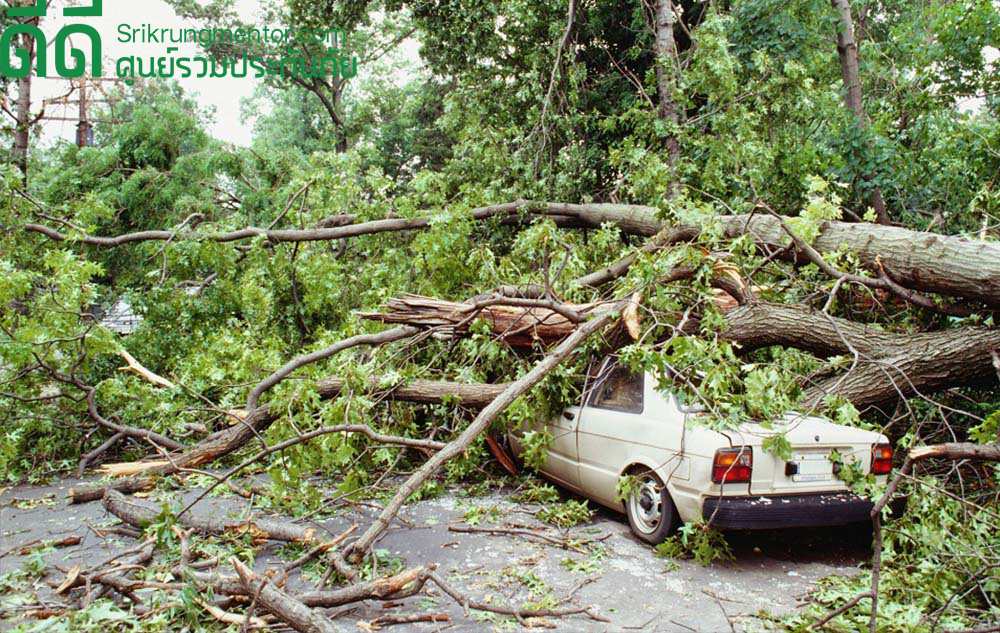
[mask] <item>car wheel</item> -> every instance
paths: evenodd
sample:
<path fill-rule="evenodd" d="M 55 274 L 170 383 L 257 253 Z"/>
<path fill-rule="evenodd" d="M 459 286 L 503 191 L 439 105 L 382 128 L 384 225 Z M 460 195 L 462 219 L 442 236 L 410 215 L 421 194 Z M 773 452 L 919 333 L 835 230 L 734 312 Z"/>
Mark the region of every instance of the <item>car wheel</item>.
<path fill-rule="evenodd" d="M 655 545 L 661 543 L 672 533 L 679 523 L 679 519 L 667 489 L 660 478 L 647 468 L 630 473 L 639 480 L 639 487 L 636 493 L 629 496 L 625 503 L 629 524 L 635 535 L 644 542 Z"/>

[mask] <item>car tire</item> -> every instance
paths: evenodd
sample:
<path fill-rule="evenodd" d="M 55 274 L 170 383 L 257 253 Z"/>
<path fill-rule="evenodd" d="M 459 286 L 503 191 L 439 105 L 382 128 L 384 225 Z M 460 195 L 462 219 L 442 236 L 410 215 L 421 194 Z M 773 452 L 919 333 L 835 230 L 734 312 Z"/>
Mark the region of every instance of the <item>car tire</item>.
<path fill-rule="evenodd" d="M 637 538 L 646 543 L 654 545 L 660 544 L 670 536 L 679 525 L 679 517 L 666 487 L 658 476 L 652 471 L 646 468 L 640 468 L 629 473 L 639 480 L 639 491 L 625 499 L 625 507 L 630 527 Z"/>

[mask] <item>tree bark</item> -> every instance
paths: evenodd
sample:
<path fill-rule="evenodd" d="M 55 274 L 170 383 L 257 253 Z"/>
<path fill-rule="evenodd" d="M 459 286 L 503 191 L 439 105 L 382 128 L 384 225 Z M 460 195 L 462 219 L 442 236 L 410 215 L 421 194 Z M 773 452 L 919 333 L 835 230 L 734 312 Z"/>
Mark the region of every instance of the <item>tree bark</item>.
<path fill-rule="evenodd" d="M 668 163 L 672 170 L 669 197 L 675 197 L 678 193 L 677 163 L 680 157 L 680 147 L 676 129 L 680 122 L 680 109 L 676 95 L 678 83 L 679 68 L 674 28 L 677 19 L 673 0 L 656 0 L 654 49 L 656 60 L 656 69 L 658 100 L 657 117 L 670 128 L 664 139 L 664 148 L 667 154 Z"/>
<path fill-rule="evenodd" d="M 18 79 L 18 93 L 16 119 L 14 134 L 13 154 L 14 162 L 22 172 L 22 185 L 27 188 L 28 181 L 28 155 L 30 143 L 31 119 L 32 72 L 29 72 L 26 76 Z M 33 67 L 36 59 L 36 41 L 32 34 L 22 33 L 20 37 L 20 46 L 29 53 L 29 67 Z M 30 18 L 28 22 L 37 26 L 39 18 Z"/>
<path fill-rule="evenodd" d="M 847 372 L 834 375 L 806 388 L 804 395 L 805 407 L 819 406 L 827 395 L 837 395 L 847 399 L 860 409 L 887 404 L 901 399 L 968 384 L 992 384 L 998 380 L 992 367 L 991 349 L 1000 348 L 1000 330 L 968 327 L 940 331 L 905 334 L 888 332 L 824 314 L 804 307 L 760 303 L 739 306 L 726 314 L 727 326 L 721 336 L 747 349 L 778 345 L 805 350 L 822 357 L 836 355 L 858 356 L 858 364 Z"/>
<path fill-rule="evenodd" d="M 296 524 L 268 519 L 241 520 L 237 519 L 211 519 L 180 514 L 177 521 L 183 526 L 205 535 L 228 535 L 249 533 L 255 538 L 302 543 L 313 543 L 316 539 L 316 528 L 300 526 Z M 161 513 L 161 509 L 129 500 L 124 494 L 114 490 L 107 490 L 102 502 L 107 510 L 129 525 L 139 528 L 144 528 L 156 521 Z"/>
<path fill-rule="evenodd" d="M 260 578 L 235 558 L 231 558 L 231 562 L 238 574 L 247 595 L 256 596 L 260 604 L 266 609 L 299 633 L 337 633 L 340 629 L 328 619 L 278 588 L 271 584 L 269 578 Z"/>
<path fill-rule="evenodd" d="M 517 347 L 528 347 L 541 343 L 549 343 L 563 339 L 575 330 L 580 317 L 571 318 L 551 308 L 543 306 L 544 301 L 537 306 L 524 307 L 510 304 L 520 300 L 514 299 L 497 299 L 505 303 L 490 305 L 488 299 L 477 303 L 455 302 L 413 295 L 407 295 L 400 298 L 391 298 L 387 303 L 388 311 L 377 313 L 360 313 L 361 318 L 387 323 L 396 323 L 435 329 L 438 336 L 450 338 L 466 336 L 473 322 L 480 319 L 486 322 L 492 331 L 510 345 Z M 587 306 L 562 304 L 566 310 L 579 314 L 595 308 L 592 304 Z M 522 302 L 533 303 L 532 299 Z"/>
<path fill-rule="evenodd" d="M 911 449 L 908 456 L 910 460 L 916 461 L 933 458 L 941 458 L 953 460 L 996 461 L 1000 461 L 1000 444 L 990 445 L 983 445 L 972 443 L 947 443 L 921 447 Z"/>
<path fill-rule="evenodd" d="M 131 478 L 121 479 L 104 486 L 92 487 L 80 489 L 72 488 L 69 491 L 69 504 L 81 504 L 101 500 L 109 489 L 128 494 L 150 489 L 155 485 L 156 481 L 153 477 L 133 477 Z"/>
<path fill-rule="evenodd" d="M 1000 309 L 1000 244 L 985 241 L 864 223 L 824 222 L 812 246 L 821 253 L 845 249 L 857 253 L 862 263 L 875 270 L 881 265 L 893 281 L 908 289 L 965 298 Z M 655 208 L 636 205 L 589 204 L 583 205 L 541 202 L 516 201 L 473 210 L 472 219 L 483 220 L 490 218 L 518 219 L 519 215 L 543 215 L 564 220 L 577 227 L 592 228 L 611 222 L 628 234 L 652 236 L 664 229 Z M 191 233 L 175 237 L 230 242 L 262 235 L 275 242 L 331 240 L 390 231 L 416 230 L 429 226 L 430 216 L 409 219 L 394 218 L 326 229 L 271 231 L 253 228 L 223 234 Z M 791 242 L 776 217 L 756 215 L 719 216 L 727 239 L 750 234 L 763 251 L 783 249 Z M 176 234 L 171 231 L 147 231 L 113 238 L 86 236 L 79 241 L 97 246 L 112 247 L 148 240 L 167 240 Z M 580 278 L 586 285 L 602 284 L 624 274 L 635 258 L 626 258 L 591 278 Z M 675 226 L 664 238 L 663 245 L 691 239 L 701 231 L 697 226 Z M 64 240 L 66 236 L 48 227 L 27 224 L 26 230 L 42 233 L 53 239 Z M 788 257 L 798 261 L 808 260 L 791 248 Z"/>
<path fill-rule="evenodd" d="M 105 248 L 115 248 L 132 243 L 186 239 L 227 243 L 262 237 L 273 243 L 337 240 L 371 234 L 423 229 L 430 226 L 432 214 L 411 218 L 390 218 L 327 228 L 273 230 L 255 227 L 251 227 L 224 233 L 191 232 L 182 233 L 164 230 L 150 230 L 113 237 L 104 237 L 85 235 L 73 236 L 74 241 Z M 470 214 L 473 219 L 481 221 L 493 218 L 517 220 L 521 217 L 546 216 L 558 219 L 562 226 L 577 228 L 598 228 L 605 223 L 616 224 L 624 233 L 649 236 L 655 235 L 662 227 L 656 216 L 656 208 L 634 205 L 594 203 L 590 204 L 575 204 L 519 200 L 513 202 L 473 209 Z M 25 230 L 42 234 L 56 241 L 63 241 L 71 238 L 49 227 L 36 224 L 27 224 Z"/>
<path fill-rule="evenodd" d="M 858 48 L 855 33 L 850 0 L 831 0 L 831 5 L 838 13 L 837 47 L 843 84 L 845 89 L 845 105 L 854 115 L 856 125 L 862 128 L 867 127 L 867 119 L 864 111 L 860 73 Z M 890 225 L 890 218 L 879 187 L 875 186 L 872 190 L 870 201 L 876 213 L 878 224 Z M 869 181 L 873 174 L 865 174 L 864 178 Z"/>
<path fill-rule="evenodd" d="M 892 280 L 905 288 L 979 301 L 993 308 L 1000 308 L 1000 243 L 958 237 L 862 223 L 824 222 L 812 246 L 822 254 L 845 249 L 856 254 L 862 263 L 874 270 L 881 266 Z M 722 217 L 725 235 L 733 239 L 748 232 L 760 248 L 773 251 L 789 244 L 790 240 L 784 232 L 778 219 L 772 216 L 755 215 L 751 217 L 742 215 Z M 793 251 L 792 256 L 808 261 Z"/>
<path fill-rule="evenodd" d="M 858 364 L 846 376 L 842 372 L 807 386 L 804 398 L 808 406 L 821 404 L 826 394 L 835 394 L 846 398 L 860 408 L 883 405 L 897 400 L 967 384 L 991 383 L 997 381 L 991 349 L 1000 349 L 1000 330 L 969 327 L 930 332 L 898 333 L 828 315 L 804 306 L 754 302 L 746 302 L 725 310 L 727 325 L 721 334 L 722 338 L 737 344 L 745 351 L 771 346 L 793 347 L 823 357 L 858 354 Z M 389 398 L 414 401 L 414 395 L 423 394 L 425 398 L 437 393 L 430 385 L 411 385 L 411 391 L 390 392 Z M 464 390 L 481 390 L 485 396 L 494 389 L 501 392 L 504 385 L 465 385 Z M 552 331 L 541 329 L 537 332 L 566 336 L 560 328 Z"/>
<path fill-rule="evenodd" d="M 373 335 L 364 335 L 341 341 L 325 349 L 297 357 L 266 378 L 253 388 L 247 398 L 247 411 L 251 413 L 256 410 L 260 396 L 265 392 L 272 388 L 297 369 L 309 364 L 326 359 L 344 350 L 359 344 L 367 344 L 380 345 L 404 339 L 415 335 L 420 331 L 413 328 L 399 327 Z"/>

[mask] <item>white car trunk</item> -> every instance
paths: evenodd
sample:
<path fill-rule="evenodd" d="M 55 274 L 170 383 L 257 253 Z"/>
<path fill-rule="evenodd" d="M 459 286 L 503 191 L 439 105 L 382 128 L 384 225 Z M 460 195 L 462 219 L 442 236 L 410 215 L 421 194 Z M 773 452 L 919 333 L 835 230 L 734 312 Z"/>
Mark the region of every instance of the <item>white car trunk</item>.
<path fill-rule="evenodd" d="M 753 446 L 753 469 L 749 490 L 752 495 L 792 494 L 847 489 L 847 485 L 836 476 L 833 463 L 829 458 L 832 450 L 836 450 L 845 462 L 859 461 L 864 473 L 870 472 L 873 445 L 887 440 L 878 433 L 837 425 L 820 418 L 789 414 L 768 428 L 756 423 L 743 424 L 738 430 L 725 432 L 734 446 Z M 786 460 L 763 448 L 764 439 L 783 432 L 791 445 L 791 457 Z"/>

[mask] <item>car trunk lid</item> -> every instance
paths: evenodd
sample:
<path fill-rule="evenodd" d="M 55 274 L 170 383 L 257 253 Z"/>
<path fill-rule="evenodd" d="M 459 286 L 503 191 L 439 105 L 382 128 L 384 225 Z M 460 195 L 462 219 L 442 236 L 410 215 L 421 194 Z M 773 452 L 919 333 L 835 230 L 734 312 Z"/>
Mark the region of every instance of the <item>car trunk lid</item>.
<path fill-rule="evenodd" d="M 767 426 L 757 423 L 745 423 L 735 430 L 725 432 L 734 446 L 753 446 L 753 469 L 750 487 L 750 494 L 783 494 L 838 490 L 846 489 L 846 485 L 835 473 L 835 465 L 830 458 L 833 451 L 837 452 L 845 463 L 859 462 L 864 473 L 869 472 L 873 445 L 884 439 L 879 433 L 843 426 L 815 417 L 789 414 Z M 791 446 L 791 455 L 786 460 L 763 448 L 765 441 L 782 433 Z"/>

